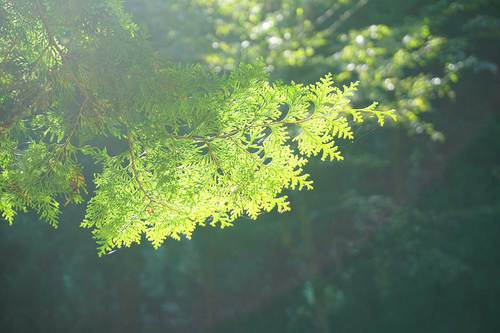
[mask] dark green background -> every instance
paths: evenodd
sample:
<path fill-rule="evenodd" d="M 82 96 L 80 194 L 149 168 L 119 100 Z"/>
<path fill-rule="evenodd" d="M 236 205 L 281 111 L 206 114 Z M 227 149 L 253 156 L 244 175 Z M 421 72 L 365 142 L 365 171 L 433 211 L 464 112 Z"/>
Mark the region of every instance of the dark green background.
<path fill-rule="evenodd" d="M 67 207 L 57 231 L 39 221 L 31 214 L 22 215 L 14 225 L 0 224 L 0 332 L 407 332 L 500 332 L 500 80 L 496 71 L 470 70 L 465 73 L 456 88 L 456 100 L 434 100 L 436 110 L 429 118 L 447 137 L 444 143 L 433 142 L 426 136 L 409 135 L 405 129 L 394 127 L 380 129 L 373 124 L 366 124 L 357 133 L 357 141 L 344 144 L 346 161 L 331 164 L 314 161 L 307 168 L 315 180 L 315 191 L 291 193 L 292 213 L 262 216 L 256 223 L 242 218 L 233 228 L 222 230 L 206 227 L 195 232 L 192 240 L 168 241 L 157 251 L 147 243 L 97 258 L 94 241 L 88 231 L 79 228 L 85 207 Z M 377 23 L 398 24 L 402 16 L 411 15 L 415 9 L 398 1 L 372 1 L 352 22 L 353 26 L 366 24 L 368 19 Z M 469 50 L 496 65 L 500 63 L 500 40 L 483 40 L 478 36 Z M 283 73 L 282 77 L 304 77 L 310 72 L 304 68 Z M 460 34 L 458 21 L 455 26 L 443 27 L 442 34 Z"/>

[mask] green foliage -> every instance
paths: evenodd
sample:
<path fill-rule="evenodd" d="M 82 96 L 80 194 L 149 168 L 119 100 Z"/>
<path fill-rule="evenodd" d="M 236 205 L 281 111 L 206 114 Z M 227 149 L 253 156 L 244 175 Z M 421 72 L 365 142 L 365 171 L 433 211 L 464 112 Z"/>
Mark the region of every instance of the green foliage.
<path fill-rule="evenodd" d="M 335 78 L 343 83 L 360 80 L 360 95 L 365 101 L 380 100 L 380 108 L 387 110 L 394 109 L 411 133 L 425 133 L 434 140 L 441 141 L 445 138 L 429 119 L 429 112 L 433 111 L 432 102 L 439 98 L 454 98 L 454 87 L 465 69 L 496 71 L 496 67 L 485 59 L 477 59 L 469 42 L 477 36 L 498 36 L 493 27 L 499 24 L 499 19 L 491 16 L 488 1 L 453 0 L 433 1 L 408 1 L 403 5 L 399 1 L 387 0 L 374 2 L 364 1 L 311 1 L 295 0 L 253 1 L 197 0 L 188 5 L 167 6 L 161 11 L 162 15 L 183 17 L 170 24 L 153 26 L 149 23 L 150 28 L 163 44 L 170 45 L 181 36 L 183 41 L 192 41 L 191 49 L 196 50 L 194 59 L 203 61 L 218 71 L 234 69 L 240 62 L 263 57 L 268 71 L 280 77 L 297 73 L 306 81 L 331 70 L 339 75 Z M 193 41 L 193 31 L 203 36 L 212 43 L 199 43 L 198 37 Z M 189 33 L 184 35 L 177 27 L 190 26 Z M 157 15 L 153 10 L 143 9 L 149 17 Z M 301 72 L 304 68 L 308 68 L 311 75 Z M 198 19 L 200 12 L 206 14 L 202 20 Z M 404 15 L 404 9 L 410 11 L 413 15 Z M 177 55 L 175 50 L 166 50 L 170 54 Z M 153 2 L 150 8 L 157 9 Z M 352 22 L 357 15 L 357 24 Z"/>
<path fill-rule="evenodd" d="M 156 251 L 147 242 L 102 258 L 95 257 L 95 242 L 78 227 L 87 205 L 65 205 L 63 193 L 55 197 L 64 213 L 58 215 L 59 225 L 57 232 L 31 214 L 15 215 L 13 226 L 0 222 L 1 267 L 0 282 L 0 331 L 5 332 L 343 332 L 500 332 L 500 274 L 498 242 L 500 235 L 500 174 L 498 94 L 500 83 L 494 72 L 500 62 L 499 32 L 500 2 L 488 0 L 408 0 L 346 1 L 314 0 L 302 1 L 126 0 L 127 10 L 141 27 L 128 29 L 137 38 L 123 55 L 107 47 L 112 42 L 123 46 L 128 37 L 107 40 L 84 56 L 72 45 L 72 66 L 91 79 L 82 80 L 92 91 L 120 98 L 100 101 L 108 106 L 106 117 L 117 112 L 112 105 L 121 101 L 146 113 L 152 89 L 161 83 L 153 102 L 175 115 L 181 96 L 201 96 L 200 87 L 215 79 L 222 90 L 228 82 L 225 63 L 234 59 L 233 68 L 262 56 L 272 80 L 312 82 L 331 70 L 338 86 L 360 78 L 363 62 L 373 59 L 355 95 L 348 97 L 356 107 L 370 105 L 370 95 L 380 102 L 379 110 L 395 107 L 405 125 L 417 132 L 401 109 L 413 110 L 412 99 L 419 96 L 409 83 L 421 76 L 427 111 L 419 113 L 420 120 L 432 123 L 447 139 L 436 145 L 425 135 L 408 135 L 407 128 L 390 127 L 378 132 L 370 121 L 355 129 L 356 142 L 348 143 L 350 130 L 335 136 L 345 158 L 342 163 L 322 163 L 315 157 L 303 168 L 315 178 L 314 191 L 286 191 L 293 208 L 289 214 L 261 214 L 258 223 L 248 223 L 246 217 L 229 229 L 197 228 L 191 241 L 167 242 Z M 122 177 L 142 199 L 145 195 L 131 179 L 128 140 L 117 136 L 124 131 L 119 121 L 105 122 L 115 135 L 101 136 L 90 121 L 102 122 L 90 116 L 76 131 L 66 149 L 78 148 L 75 158 L 91 195 L 79 194 L 86 200 L 95 194 L 94 173 L 104 180 Z M 75 114 L 42 116 L 34 110 L 34 117 L 27 117 L 9 132 L 16 135 L 0 140 L 0 163 L 5 166 L 20 160 L 29 143 L 64 142 Z M 214 36 L 214 26 L 230 22 L 229 15 L 242 17 L 232 30 L 249 23 L 244 7 L 260 4 L 259 17 L 280 17 L 278 9 L 291 2 L 290 17 L 276 23 L 256 40 L 234 35 Z M 137 172 L 143 185 L 159 199 L 149 172 L 173 161 L 169 155 L 162 160 L 148 159 L 155 149 L 144 146 L 143 132 L 131 122 Z M 188 66 L 177 67 L 167 63 L 151 67 L 161 57 L 187 63 L 209 61 L 224 77 Z M 313 55 L 300 55 L 310 36 L 334 24 L 337 30 L 313 48 Z M 436 37 L 441 41 L 436 53 L 425 53 L 402 42 L 407 34 L 426 44 Z M 291 35 L 279 49 L 269 49 L 267 39 L 287 24 Z M 142 58 L 151 54 L 132 45 L 144 38 L 143 25 L 147 25 L 147 46 L 155 50 L 154 61 Z M 286 125 L 294 152 L 298 152 L 299 125 Z M 457 84 L 443 79 L 447 61 L 457 66 Z M 297 50 L 295 64 L 285 63 L 285 49 Z M 399 49 L 409 64 L 390 65 Z M 1 123 L 11 114 L 9 103 L 1 104 Z M 68 96 L 68 111 L 78 110 L 83 100 L 77 94 L 72 107 Z M 299 35 L 307 19 L 314 24 L 308 36 Z M 131 107 L 124 119 L 135 119 L 148 128 Z M 114 59 L 126 62 L 129 57 L 135 59 L 116 72 Z M 138 64 L 134 83 L 127 80 L 132 65 Z M 365 56 L 372 46 L 385 51 L 373 57 Z M 293 96 L 296 86 L 275 83 L 277 90 L 290 89 Z M 108 73 L 119 75 L 120 95 Z M 278 107 L 280 121 L 289 111 L 288 105 Z M 4 61 L 1 73 L 18 73 Z M 220 120 L 209 116 L 205 121 L 215 128 Z M 179 127 L 177 135 L 188 135 L 190 126 Z M 250 42 L 239 57 L 237 52 L 245 39 Z M 390 78 L 395 90 L 386 90 L 385 79 Z M 208 99 L 195 97 L 204 111 Z M 432 78 L 441 78 L 441 85 L 427 85 Z M 54 98 L 40 98 L 41 109 Z M 176 89 L 179 98 L 162 96 Z M 156 134 L 152 127 L 146 131 L 154 142 Z M 374 73 L 384 79 L 367 83 Z M 2 190 L 1 198 L 16 198 Z M 103 165 L 109 163 L 108 174 L 103 175 Z M 440 98 L 456 92 L 456 99 Z M 353 124 L 352 115 L 346 115 L 347 124 Z M 422 58 L 415 63 L 412 50 Z M 110 160 L 122 154 L 121 163 Z M 49 155 L 58 150 L 47 145 Z M 134 85 L 146 87 L 139 94 Z M 36 171 L 24 162 L 24 170 Z M 370 35 L 376 25 L 377 39 Z M 183 108 L 188 120 L 190 106 Z M 0 89 L 11 91 L 2 81 Z M 2 42 L 11 35 L 1 33 Z M 102 66 L 97 52 L 106 60 Z M 16 82 L 28 82 L 18 75 Z M 217 87 L 206 94 L 218 94 Z M 140 76 L 141 69 L 151 74 Z M 347 66 L 356 63 L 352 72 Z M 237 5 L 242 11 L 230 9 Z"/>
<path fill-rule="evenodd" d="M 345 86 L 341 89 L 334 87 L 331 74 L 326 76 L 314 85 L 270 83 L 262 65 L 240 65 L 229 73 L 218 73 L 200 66 L 176 66 L 161 60 L 116 1 L 38 1 L 7 1 L 2 7 L 2 59 L 0 77 L 2 82 L 1 107 L 0 211 L 3 217 L 11 224 L 17 211 L 34 210 L 43 219 L 56 226 L 61 204 L 81 203 L 87 184 L 81 163 L 90 158 L 103 169 L 94 175 L 95 190 L 89 200 L 83 227 L 91 228 L 102 255 L 114 248 L 139 243 L 143 234 L 157 248 L 168 237 L 179 239 L 182 234 L 189 238 L 197 225 L 208 223 L 225 227 L 244 214 L 255 220 L 258 215 L 276 208 L 280 212 L 288 211 L 289 206 L 285 190 L 311 188 L 313 183 L 303 169 L 308 157 L 320 155 L 322 160 L 341 160 L 342 156 L 336 144 L 336 139 L 353 139 L 352 123 L 361 123 L 366 117 L 376 117 L 382 126 L 386 117 L 395 119 L 393 112 L 375 110 L 375 104 L 358 110 L 349 104 L 357 85 Z"/>

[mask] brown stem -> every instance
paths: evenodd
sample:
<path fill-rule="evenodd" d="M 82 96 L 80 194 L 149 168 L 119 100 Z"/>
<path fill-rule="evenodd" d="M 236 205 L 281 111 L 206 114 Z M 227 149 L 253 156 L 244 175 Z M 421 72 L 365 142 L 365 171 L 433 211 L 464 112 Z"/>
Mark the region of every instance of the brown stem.
<path fill-rule="evenodd" d="M 133 141 L 131 137 L 130 132 L 127 136 L 127 140 L 129 147 L 130 164 L 132 172 L 132 175 L 138 186 L 141 191 L 148 198 L 150 202 L 149 201 L 148 205 L 155 201 L 153 197 L 146 191 L 140 178 L 136 168 L 135 153 L 135 149 Z"/>
<path fill-rule="evenodd" d="M 133 140 L 129 130 L 127 136 L 126 136 L 129 148 L 129 155 L 130 165 L 132 173 L 133 178 L 137 184 L 140 190 L 146 197 L 149 201 L 146 206 L 146 208 L 153 203 L 155 203 L 165 207 L 179 214 L 183 213 L 166 202 L 156 200 L 145 188 L 140 178 L 139 173 L 136 167 L 135 148 Z"/>
<path fill-rule="evenodd" d="M 235 139 L 232 137 L 230 137 L 229 140 L 231 140 L 235 145 L 236 146 L 244 152 L 257 163 L 260 167 L 265 166 L 262 161 L 253 154 L 251 153 Z"/>
<path fill-rule="evenodd" d="M 70 64 L 71 62 L 67 55 L 61 48 L 58 43 L 47 19 L 44 12 L 43 6 L 39 0 L 36 0 L 36 4 L 37 12 L 48 38 L 49 45 L 55 49 L 61 60 L 61 64 L 65 69 L 70 78 L 76 85 L 79 91 L 84 98 L 84 99 L 75 120 L 75 124 L 72 128 L 66 140 L 69 141 L 75 133 L 84 111 L 84 107 L 90 100 L 97 109 L 102 109 L 103 107 L 97 99 L 79 80 L 76 73 Z"/>

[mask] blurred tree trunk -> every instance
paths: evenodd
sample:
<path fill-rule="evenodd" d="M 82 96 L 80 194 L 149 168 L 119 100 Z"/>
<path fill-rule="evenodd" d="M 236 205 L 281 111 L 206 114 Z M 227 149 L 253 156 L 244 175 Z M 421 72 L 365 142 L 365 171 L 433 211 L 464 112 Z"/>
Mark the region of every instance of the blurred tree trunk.
<path fill-rule="evenodd" d="M 215 239 L 209 235 L 206 238 L 206 242 L 203 253 L 201 254 L 202 262 L 202 267 L 203 299 L 204 308 L 203 311 L 203 321 L 202 325 L 204 333 L 212 330 L 215 323 L 215 315 L 214 311 L 215 309 L 214 272 L 214 264 L 215 266 L 214 255 Z"/>
<path fill-rule="evenodd" d="M 313 323 L 314 331 L 318 333 L 330 333 L 330 327 L 328 317 L 328 310 L 326 306 L 321 283 L 318 273 L 320 269 L 318 261 L 317 249 L 315 245 L 313 230 L 312 219 L 311 214 L 307 214 L 307 204 L 298 206 L 303 244 L 303 258 L 306 268 L 305 281 L 309 281 L 311 285 L 313 298 L 313 303 L 311 304 L 313 311 Z"/>
<path fill-rule="evenodd" d="M 392 164 L 392 188 L 393 198 L 399 202 L 397 203 L 404 204 L 407 193 L 406 189 L 407 169 L 403 163 L 403 159 L 405 159 L 406 155 L 405 151 L 408 149 L 406 145 L 407 143 L 405 139 L 406 134 L 399 130 L 395 130 L 393 134 L 391 140 L 392 152 L 390 160 Z"/>

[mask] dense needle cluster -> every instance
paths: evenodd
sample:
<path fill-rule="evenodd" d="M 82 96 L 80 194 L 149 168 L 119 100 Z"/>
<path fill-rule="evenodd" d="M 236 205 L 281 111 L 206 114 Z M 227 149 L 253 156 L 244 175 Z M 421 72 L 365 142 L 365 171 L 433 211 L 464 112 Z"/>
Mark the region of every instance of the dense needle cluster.
<path fill-rule="evenodd" d="M 0 215 L 11 224 L 17 212 L 31 210 L 56 227 L 61 206 L 88 201 L 83 227 L 91 228 L 101 255 L 114 248 L 139 243 L 143 234 L 157 248 L 168 237 L 177 239 L 182 235 L 190 237 L 197 225 L 209 223 L 226 227 L 243 214 L 255 219 L 261 213 L 277 209 L 280 213 L 290 208 L 284 190 L 310 188 L 313 184 L 303 169 L 309 157 L 319 155 L 322 160 L 341 160 L 342 156 L 336 144 L 337 139 L 353 139 L 352 124 L 361 122 L 367 117 L 376 117 L 382 126 L 386 117 L 394 118 L 392 111 L 378 111 L 375 104 L 359 109 L 352 107 L 349 101 L 357 85 L 334 88 L 331 74 L 312 85 L 270 83 L 262 65 L 242 65 L 230 73 L 215 73 L 200 66 L 179 66 L 161 60 L 117 1 L 20 0 L 3 2 L 0 15 Z M 94 172 L 94 180 L 84 176 L 84 164 Z"/>

